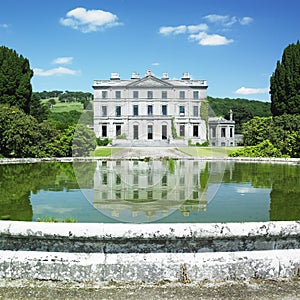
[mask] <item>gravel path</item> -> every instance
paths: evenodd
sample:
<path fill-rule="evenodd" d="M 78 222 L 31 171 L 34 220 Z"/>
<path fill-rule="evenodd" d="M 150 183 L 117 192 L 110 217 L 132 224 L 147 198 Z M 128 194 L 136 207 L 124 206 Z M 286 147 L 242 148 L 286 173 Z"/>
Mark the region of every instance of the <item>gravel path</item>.
<path fill-rule="evenodd" d="M 245 300 L 262 299 L 299 299 L 300 291 L 300 280 L 297 278 L 293 280 L 285 280 L 279 281 L 254 279 L 249 281 L 225 281 L 221 282 L 207 281 L 200 283 L 189 284 L 175 283 L 167 283 L 163 282 L 155 284 L 145 284 L 139 283 L 123 284 L 113 283 L 99 284 L 90 282 L 82 283 L 75 283 L 44 281 L 8 280 L 0 279 L 0 299 L 87 299 L 91 300 L 96 299 L 170 299 L 174 300 L 191 299 L 241 299 Z"/>
<path fill-rule="evenodd" d="M 180 151 L 175 148 L 167 147 L 127 147 L 129 148 L 124 148 L 111 156 L 111 158 L 118 159 L 139 159 L 150 158 L 154 159 L 165 158 L 172 158 L 176 159 L 185 158 L 191 158 L 191 156 Z"/>

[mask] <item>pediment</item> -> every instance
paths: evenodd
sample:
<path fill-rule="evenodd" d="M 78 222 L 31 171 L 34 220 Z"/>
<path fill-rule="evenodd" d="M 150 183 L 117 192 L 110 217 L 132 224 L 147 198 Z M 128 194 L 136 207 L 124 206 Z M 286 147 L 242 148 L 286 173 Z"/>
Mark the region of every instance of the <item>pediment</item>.
<path fill-rule="evenodd" d="M 173 87 L 173 85 L 169 83 L 165 80 L 162 80 L 151 75 L 152 76 L 147 76 L 141 79 L 131 83 L 126 86 L 129 87 L 150 87 L 148 88 L 155 87 L 157 88 L 162 87 Z"/>

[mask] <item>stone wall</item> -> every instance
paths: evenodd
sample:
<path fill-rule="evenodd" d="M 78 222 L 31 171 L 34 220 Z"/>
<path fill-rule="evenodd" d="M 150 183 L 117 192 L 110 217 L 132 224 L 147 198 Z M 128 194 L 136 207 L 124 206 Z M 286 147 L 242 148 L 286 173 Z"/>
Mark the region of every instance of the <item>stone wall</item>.
<path fill-rule="evenodd" d="M 207 224 L 121 224 L 79 224 L 37 223 L 0 221 L 0 278 L 75 281 L 87 281 L 156 282 L 162 280 L 189 282 L 195 282 L 208 279 L 213 280 L 259 278 L 275 279 L 299 276 L 300 272 L 300 222 L 225 223 Z"/>

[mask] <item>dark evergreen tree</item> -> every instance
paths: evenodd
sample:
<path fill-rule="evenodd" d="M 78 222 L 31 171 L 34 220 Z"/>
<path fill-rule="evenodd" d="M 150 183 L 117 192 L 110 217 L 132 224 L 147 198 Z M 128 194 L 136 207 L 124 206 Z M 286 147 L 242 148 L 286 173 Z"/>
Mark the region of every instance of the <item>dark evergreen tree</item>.
<path fill-rule="evenodd" d="M 1 46 L 0 49 L 0 104 L 8 104 L 11 106 L 16 106 L 23 110 L 25 113 L 30 114 L 30 104 L 32 92 L 32 87 L 30 81 L 33 75 L 33 72 L 30 68 L 29 60 L 25 58 L 21 55 L 18 55 L 16 51 L 3 46 Z"/>
<path fill-rule="evenodd" d="M 286 47 L 283 53 L 281 62 L 277 60 L 277 65 L 275 70 L 270 79 L 271 108 L 273 116 L 283 115 L 284 113 L 289 114 L 300 114 L 300 45 L 299 41 L 295 44 L 291 44 Z"/>

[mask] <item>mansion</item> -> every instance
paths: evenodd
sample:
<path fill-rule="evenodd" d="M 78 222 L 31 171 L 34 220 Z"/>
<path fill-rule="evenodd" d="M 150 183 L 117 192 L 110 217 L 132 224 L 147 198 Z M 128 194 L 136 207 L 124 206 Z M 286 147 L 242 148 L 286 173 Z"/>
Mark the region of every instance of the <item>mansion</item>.
<path fill-rule="evenodd" d="M 110 80 L 95 80 L 93 85 L 94 93 L 94 130 L 97 137 L 112 139 L 112 144 L 117 144 L 121 142 L 131 145 L 156 145 L 161 146 L 169 144 L 203 144 L 207 139 L 207 135 L 206 122 L 200 118 L 200 110 L 202 101 L 206 99 L 207 93 L 207 80 L 195 80 L 191 79 L 189 73 L 183 73 L 182 79 L 169 79 L 168 73 L 163 73 L 162 78 L 157 78 L 148 70 L 142 79 L 137 73 L 132 73 L 131 79 L 127 80 L 122 80 L 118 73 L 112 73 Z M 233 140 L 229 142 L 225 141 L 226 146 L 233 145 Z"/>

